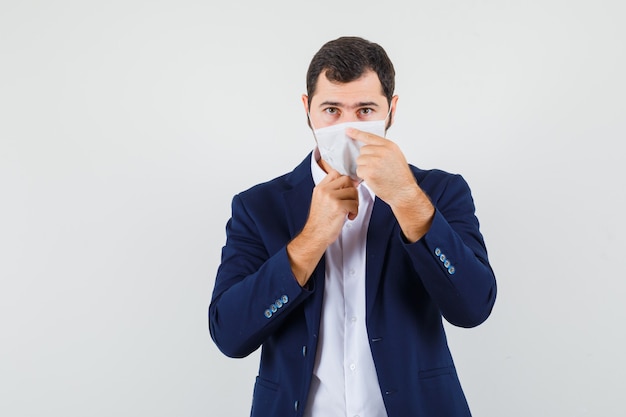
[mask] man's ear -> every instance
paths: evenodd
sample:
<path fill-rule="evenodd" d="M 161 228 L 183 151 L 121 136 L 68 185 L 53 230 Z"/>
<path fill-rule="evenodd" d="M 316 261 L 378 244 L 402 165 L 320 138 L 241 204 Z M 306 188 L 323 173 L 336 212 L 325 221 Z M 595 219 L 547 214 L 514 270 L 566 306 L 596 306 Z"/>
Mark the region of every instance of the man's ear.
<path fill-rule="evenodd" d="M 388 129 L 393 124 L 395 116 L 398 98 L 399 98 L 398 95 L 394 95 L 391 100 L 390 104 L 390 108 L 389 121 L 388 121 L 386 129 Z"/>
<path fill-rule="evenodd" d="M 309 107 L 308 99 L 308 95 L 304 94 L 302 94 L 301 98 L 305 112 L 308 126 L 311 128 L 312 128 L 309 115 L 310 112 Z"/>
<path fill-rule="evenodd" d="M 304 109 L 307 114 L 309 113 L 308 96 L 309 95 L 304 94 L 303 93 L 301 98 L 304 108 Z"/>

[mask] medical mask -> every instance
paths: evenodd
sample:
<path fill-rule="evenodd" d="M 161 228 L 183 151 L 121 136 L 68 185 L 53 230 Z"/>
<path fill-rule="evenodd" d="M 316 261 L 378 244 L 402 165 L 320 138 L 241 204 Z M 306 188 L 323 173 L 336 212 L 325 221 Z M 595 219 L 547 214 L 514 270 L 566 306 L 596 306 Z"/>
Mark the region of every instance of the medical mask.
<path fill-rule="evenodd" d="M 318 129 L 313 129 L 314 136 L 322 159 L 341 174 L 349 176 L 357 181 L 359 179 L 356 173 L 357 167 L 356 160 L 360 153 L 360 149 L 364 143 L 351 139 L 345 132 L 347 128 L 353 128 L 380 136 L 384 138 L 387 117 L 383 120 L 371 121 L 357 121 L 338 124 Z"/>

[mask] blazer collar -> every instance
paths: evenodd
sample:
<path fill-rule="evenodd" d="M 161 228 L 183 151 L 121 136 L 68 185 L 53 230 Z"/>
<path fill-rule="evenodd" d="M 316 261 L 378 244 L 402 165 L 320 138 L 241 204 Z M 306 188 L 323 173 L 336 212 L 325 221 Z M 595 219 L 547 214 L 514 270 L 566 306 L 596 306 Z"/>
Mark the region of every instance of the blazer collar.
<path fill-rule="evenodd" d="M 285 180 L 290 187 L 283 193 L 289 231 L 292 238 L 300 232 L 306 222 L 312 197 L 312 192 L 314 187 L 314 183 L 311 172 L 310 160 L 313 153 L 309 153 L 307 157 L 290 173 L 286 176 Z"/>
<path fill-rule="evenodd" d="M 375 302 L 381 279 L 384 260 L 389 242 L 396 223 L 395 218 L 389 205 L 376 197 L 372 212 L 367 234 L 366 253 L 366 317 L 370 317 L 371 312 Z"/>
<path fill-rule="evenodd" d="M 295 237 L 302 229 L 307 219 L 311 202 L 313 189 L 315 185 L 313 179 L 311 171 L 311 163 L 312 151 L 293 171 L 286 176 L 285 180 L 288 184 L 288 188 L 283 194 L 285 208 L 284 213 L 285 213 L 291 238 Z M 325 260 L 323 256 L 314 271 L 310 279 L 312 295 L 304 302 L 304 311 L 309 332 L 312 335 L 317 339 L 319 333 L 319 329 L 325 280 Z"/>

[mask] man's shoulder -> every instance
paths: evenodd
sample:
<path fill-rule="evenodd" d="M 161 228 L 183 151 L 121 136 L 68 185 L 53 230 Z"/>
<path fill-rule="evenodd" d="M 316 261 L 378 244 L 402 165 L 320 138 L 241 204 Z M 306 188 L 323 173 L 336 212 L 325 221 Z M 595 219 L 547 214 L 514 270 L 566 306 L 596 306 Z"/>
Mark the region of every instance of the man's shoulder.
<path fill-rule="evenodd" d="M 238 193 L 241 198 L 270 198 L 275 194 L 281 194 L 303 184 L 311 187 L 313 183 L 310 167 L 310 153 L 300 164 L 291 171 L 280 175 L 273 178 L 256 184 Z"/>
<path fill-rule="evenodd" d="M 250 187 L 240 192 L 239 191 L 239 195 L 246 196 L 258 194 L 265 194 L 278 191 L 287 189 L 289 188 L 287 178 L 290 173 L 284 173 L 274 178 L 255 184 Z"/>
<path fill-rule="evenodd" d="M 412 165 L 409 166 L 415 177 L 417 182 L 423 190 L 432 195 L 445 192 L 451 192 L 454 190 L 469 190 L 469 186 L 464 178 L 461 174 L 451 172 L 436 168 L 430 169 L 422 169 Z"/>
<path fill-rule="evenodd" d="M 461 175 L 457 173 L 453 173 L 445 170 L 436 168 L 425 169 L 409 164 L 410 168 L 417 180 L 420 181 L 425 179 L 448 180 L 457 177 L 461 177 Z"/>

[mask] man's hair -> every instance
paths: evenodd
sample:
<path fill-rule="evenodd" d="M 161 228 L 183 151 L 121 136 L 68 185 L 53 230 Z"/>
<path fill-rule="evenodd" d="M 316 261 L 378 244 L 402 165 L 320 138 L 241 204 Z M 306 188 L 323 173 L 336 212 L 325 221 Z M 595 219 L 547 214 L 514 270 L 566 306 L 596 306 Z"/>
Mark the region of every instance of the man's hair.
<path fill-rule="evenodd" d="M 383 48 L 379 45 L 359 37 L 341 37 L 324 44 L 311 60 L 307 73 L 307 91 L 309 108 L 316 88 L 318 78 L 323 72 L 330 82 L 346 83 L 359 79 L 367 70 L 373 70 L 377 75 L 381 83 L 383 92 L 390 104 L 393 95 L 395 86 L 395 71 L 391 61 Z"/>

